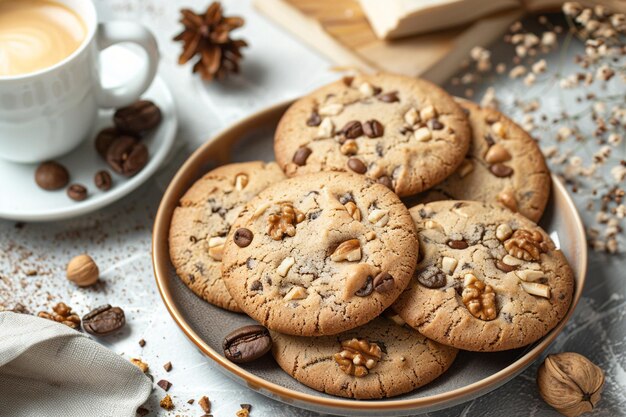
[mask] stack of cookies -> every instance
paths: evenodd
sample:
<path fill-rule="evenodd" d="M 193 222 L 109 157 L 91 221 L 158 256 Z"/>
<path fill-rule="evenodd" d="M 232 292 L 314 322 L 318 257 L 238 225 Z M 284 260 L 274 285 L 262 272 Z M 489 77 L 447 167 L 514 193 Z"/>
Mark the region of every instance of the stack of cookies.
<path fill-rule="evenodd" d="M 544 210 L 550 193 L 550 175 L 537 144 L 523 129 L 499 112 L 456 99 L 427 81 L 388 74 L 353 76 L 321 88 L 294 103 L 283 116 L 274 135 L 275 163 L 251 162 L 226 165 L 209 172 L 189 189 L 174 212 L 170 233 L 170 256 L 180 278 L 198 295 L 210 303 L 235 312 L 243 312 L 270 330 L 273 342 L 272 352 L 279 366 L 303 384 L 330 394 L 357 399 L 372 399 L 401 395 L 433 381 L 450 367 L 459 349 L 487 352 L 518 348 L 536 341 L 550 331 L 565 315 L 571 302 L 574 282 L 567 260 L 537 223 Z"/>

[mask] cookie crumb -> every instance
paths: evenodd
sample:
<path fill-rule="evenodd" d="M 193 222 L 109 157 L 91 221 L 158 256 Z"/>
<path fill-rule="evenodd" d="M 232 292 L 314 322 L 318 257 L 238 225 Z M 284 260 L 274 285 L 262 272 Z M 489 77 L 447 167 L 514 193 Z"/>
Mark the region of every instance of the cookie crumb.
<path fill-rule="evenodd" d="M 198 402 L 198 404 L 202 409 L 205 413 L 210 413 L 211 409 L 211 404 L 209 399 L 207 396 L 203 396 Z"/>
<path fill-rule="evenodd" d="M 160 402 L 160 404 L 161 408 L 162 408 L 169 411 L 174 409 L 174 405 L 172 399 L 168 393 Z"/>
<path fill-rule="evenodd" d="M 138 367 L 145 373 L 149 370 L 149 365 L 145 362 L 138 358 L 132 358 L 130 361 L 132 364 Z"/>
<path fill-rule="evenodd" d="M 172 384 L 168 381 L 163 379 L 157 382 L 157 385 L 167 392 L 171 388 Z"/>
<path fill-rule="evenodd" d="M 243 408 L 236 412 L 236 416 L 239 417 L 248 417 L 249 415 L 249 410 L 245 408 Z"/>
<path fill-rule="evenodd" d="M 192 404 L 196 401 L 194 399 L 190 399 L 186 402 L 191 405 Z"/>
<path fill-rule="evenodd" d="M 167 363 L 163 365 L 163 369 L 164 368 L 166 372 L 170 372 L 172 368 L 172 366 L 171 362 L 167 362 Z"/>

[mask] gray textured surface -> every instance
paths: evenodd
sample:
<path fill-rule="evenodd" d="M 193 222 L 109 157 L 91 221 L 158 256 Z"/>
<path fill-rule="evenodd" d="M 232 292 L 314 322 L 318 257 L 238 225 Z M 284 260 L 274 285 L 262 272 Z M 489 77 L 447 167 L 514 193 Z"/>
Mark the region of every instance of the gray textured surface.
<path fill-rule="evenodd" d="M 129 324 L 123 333 L 103 340 L 105 345 L 126 356 L 143 357 L 150 365 L 156 381 L 164 377 L 174 384 L 170 392 L 178 408 L 169 414 L 157 407 L 162 391 L 156 391 L 147 406 L 154 412 L 150 415 L 201 415 L 200 407 L 186 404 L 187 399 L 208 395 L 213 403 L 213 415 L 232 416 L 242 402 L 254 404 L 252 416 L 303 417 L 317 414 L 299 410 L 265 398 L 221 375 L 210 361 L 196 351 L 177 328 L 163 306 L 155 288 L 150 257 L 151 225 L 164 187 L 190 150 L 227 125 L 259 108 L 302 93 L 337 76 L 329 71 L 331 64 L 296 42 L 253 11 L 248 1 L 227 1 L 226 5 L 230 14 L 241 14 L 247 18 L 247 26 L 239 32 L 252 44 L 245 53 L 244 76 L 223 85 L 204 85 L 189 74 L 189 67 L 181 68 L 175 64 L 179 47 L 169 40 L 178 32 L 178 8 L 182 6 L 205 7 L 205 1 L 168 2 L 156 0 L 97 0 L 102 19 L 127 18 L 143 22 L 157 32 L 163 55 L 161 73 L 173 90 L 181 116 L 177 148 L 161 172 L 133 195 L 99 212 L 70 221 L 47 224 L 29 224 L 17 228 L 13 222 L 0 221 L 0 303 L 20 301 L 35 311 L 57 301 L 65 301 L 81 313 L 104 302 L 120 305 L 126 310 Z M 607 255 L 591 253 L 587 287 L 573 319 L 551 348 L 551 352 L 570 350 L 586 355 L 606 371 L 607 377 L 603 399 L 594 416 L 623 416 L 626 405 L 626 331 L 624 323 L 626 307 L 625 262 L 623 255 Z M 558 416 L 539 398 L 534 380 L 537 364 L 507 385 L 477 400 L 430 415 L 434 417 L 471 416 Z M 102 272 L 102 283 L 93 289 L 78 290 L 64 280 L 64 266 L 71 256 L 87 251 L 97 260 Z M 162 364 L 172 361 L 173 369 L 169 374 L 163 371 Z M 527 93 L 507 88 L 506 95 Z M 142 350 L 136 342 L 142 338 L 148 343 Z M 582 196 L 577 198 L 581 208 L 588 201 Z M 10 410 L 0 410 L 0 415 L 11 415 Z"/>

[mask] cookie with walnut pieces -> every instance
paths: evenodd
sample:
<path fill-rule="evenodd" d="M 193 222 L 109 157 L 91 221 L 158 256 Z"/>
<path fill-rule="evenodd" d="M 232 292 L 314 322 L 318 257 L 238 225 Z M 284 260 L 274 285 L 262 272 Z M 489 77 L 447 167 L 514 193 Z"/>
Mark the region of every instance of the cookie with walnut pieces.
<path fill-rule="evenodd" d="M 232 224 L 248 201 L 269 185 L 286 178 L 276 163 L 254 162 L 235 163 L 221 166 L 209 172 L 195 182 L 183 196 L 173 214 L 169 234 L 170 259 L 179 277 L 193 292 L 210 303 L 232 311 L 241 311 L 227 290 L 221 278 L 221 261 L 224 242 L 231 229 Z"/>
<path fill-rule="evenodd" d="M 380 317 L 358 328 L 337 335 L 312 338 L 308 337 L 292 336 L 272 332 L 273 347 L 272 352 L 280 367 L 298 381 L 314 389 L 333 395 L 358 399 L 374 399 L 397 396 L 428 384 L 446 371 L 454 361 L 458 350 L 438 343 L 428 339 L 412 329 L 399 323 Z"/>
<path fill-rule="evenodd" d="M 367 176 L 389 187 L 401 196 L 408 196 L 429 189 L 453 173 L 463 161 L 468 149 L 471 135 L 467 117 L 455 100 L 443 90 L 427 81 L 410 77 L 382 73 L 349 77 L 323 87 L 298 100 L 289 108 L 280 121 L 275 134 L 274 148 L 276 160 L 289 177 L 321 171 L 345 171 Z"/>
<path fill-rule="evenodd" d="M 473 137 L 467 157 L 455 173 L 417 199 L 421 203 L 443 199 L 462 200 L 472 200 L 498 204 L 520 213 L 535 222 L 539 221 L 547 204 L 550 193 L 551 180 L 549 171 L 540 148 L 532 137 L 518 125 L 498 111 L 480 106 L 465 100 L 458 100 L 462 107 L 467 111 Z"/>
<path fill-rule="evenodd" d="M 233 226 L 234 233 L 226 240 L 222 265 L 222 275 L 227 288 L 238 305 L 251 317 L 272 330 L 293 335 L 311 336 L 335 334 L 367 323 L 392 304 L 410 281 L 417 260 L 418 248 L 414 224 L 407 209 L 390 189 L 363 176 L 336 172 L 322 172 L 315 174 L 300 176 L 272 185 L 248 203 Z"/>
<path fill-rule="evenodd" d="M 423 255 L 416 269 L 414 279 L 393 307 L 406 322 L 425 336 L 443 344 L 470 351 L 497 351 L 518 348 L 534 342 L 554 328 L 565 315 L 571 304 L 574 285 L 573 273 L 563 253 L 557 249 L 547 233 L 534 223 L 523 216 L 498 206 L 468 201 L 439 201 L 413 207 L 410 211 L 416 225 Z"/>

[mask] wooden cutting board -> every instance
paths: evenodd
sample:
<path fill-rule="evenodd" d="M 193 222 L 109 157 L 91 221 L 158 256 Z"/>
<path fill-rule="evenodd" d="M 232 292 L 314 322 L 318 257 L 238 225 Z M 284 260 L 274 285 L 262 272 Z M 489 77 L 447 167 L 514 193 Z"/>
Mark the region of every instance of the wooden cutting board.
<path fill-rule="evenodd" d="M 475 46 L 487 46 L 505 31 L 512 23 L 524 14 L 521 10 L 504 12 L 485 18 L 468 26 L 390 41 L 384 41 L 377 38 L 369 24 L 357 0 L 253 0 L 255 7 L 269 18 L 338 65 L 366 71 L 380 70 L 427 78 L 436 83 L 442 83 L 458 70 L 460 61 L 467 57 L 469 50 Z"/>

